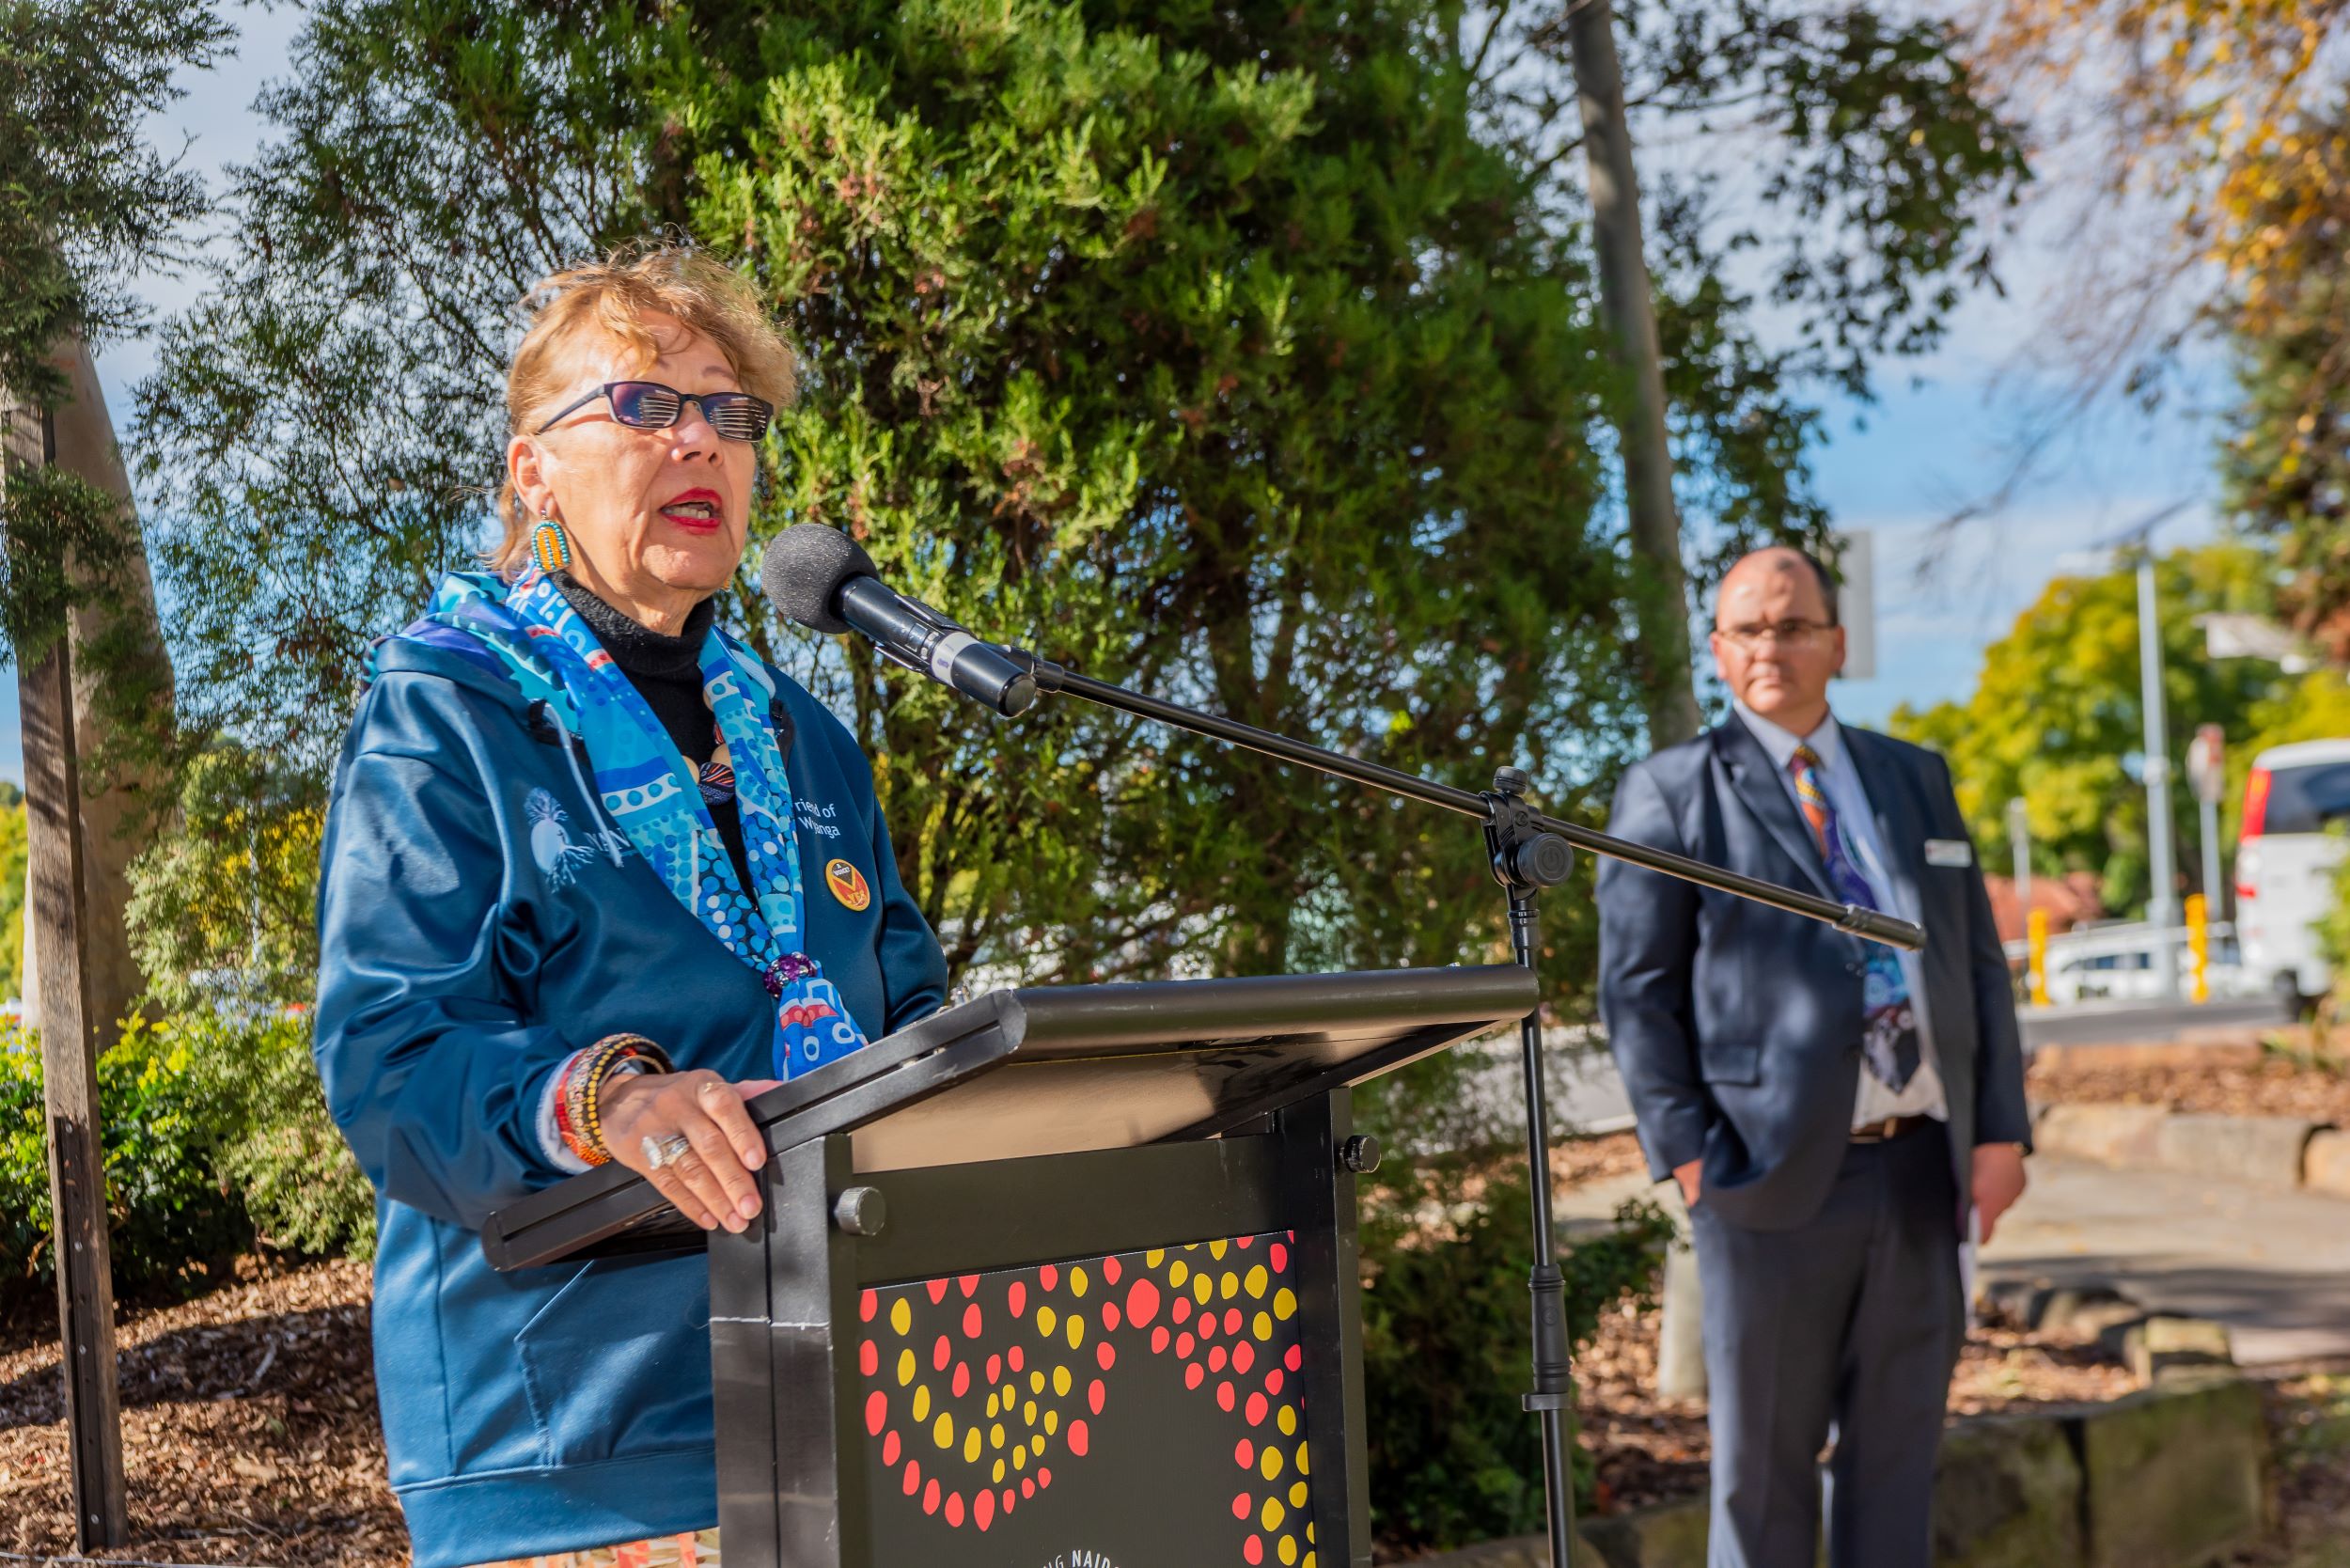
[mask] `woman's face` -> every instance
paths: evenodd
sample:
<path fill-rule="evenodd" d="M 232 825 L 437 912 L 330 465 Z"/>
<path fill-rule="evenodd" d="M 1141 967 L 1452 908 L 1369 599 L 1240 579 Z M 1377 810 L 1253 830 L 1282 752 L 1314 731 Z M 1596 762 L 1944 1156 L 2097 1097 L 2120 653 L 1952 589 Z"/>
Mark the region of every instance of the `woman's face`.
<path fill-rule="evenodd" d="M 757 443 L 724 440 L 711 428 L 698 403 L 686 404 L 676 425 L 657 430 L 635 429 L 615 420 L 608 400 L 598 397 L 541 433 L 517 435 L 509 446 L 509 470 L 519 494 L 534 518 L 549 510 L 570 538 L 572 574 L 585 586 L 642 623 L 671 633 L 693 606 L 728 584 L 744 555 Z M 665 314 L 643 318 L 660 352 L 650 364 L 640 363 L 631 345 L 598 334 L 575 339 L 570 350 L 571 373 L 564 390 L 545 406 L 554 411 L 606 383 L 632 380 L 659 382 L 687 394 L 742 390 L 737 377 L 713 341 Z"/>

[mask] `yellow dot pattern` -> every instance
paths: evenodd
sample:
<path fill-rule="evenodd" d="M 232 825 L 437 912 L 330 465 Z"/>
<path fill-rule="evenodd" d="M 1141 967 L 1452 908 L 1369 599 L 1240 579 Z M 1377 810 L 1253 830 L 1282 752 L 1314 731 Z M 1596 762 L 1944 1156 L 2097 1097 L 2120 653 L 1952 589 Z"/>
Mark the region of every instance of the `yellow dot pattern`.
<path fill-rule="evenodd" d="M 1296 1328 L 1300 1304 L 1292 1284 L 1295 1239 L 1276 1234 L 1162 1247 L 1106 1259 L 865 1292 L 867 1386 L 905 1389 L 883 1405 L 877 1392 L 866 1417 L 878 1446 L 884 1421 L 910 1419 L 913 1440 L 927 1429 L 939 1457 L 937 1481 L 965 1496 L 1005 1486 L 1003 1509 L 1040 1498 L 1054 1477 L 1042 1467 L 1082 1464 L 1087 1424 L 1116 1419 L 1114 1406 L 1132 1365 L 1167 1367 L 1190 1396 L 1220 1404 L 1251 1451 L 1240 1459 L 1246 1511 L 1239 1518 L 1260 1563 L 1315 1568 L 1308 1450 L 1303 1438 Z M 934 1398 L 926 1365 L 934 1338 L 968 1361 L 949 1361 Z M 1158 1306 L 1137 1306 L 1132 1291 L 1146 1277 L 1159 1288 Z M 919 1500 L 920 1489 L 909 1479 L 906 1497 Z M 1002 1379 L 978 1375 L 984 1362 Z M 1055 1364 L 1064 1343 L 1071 1362 Z"/>

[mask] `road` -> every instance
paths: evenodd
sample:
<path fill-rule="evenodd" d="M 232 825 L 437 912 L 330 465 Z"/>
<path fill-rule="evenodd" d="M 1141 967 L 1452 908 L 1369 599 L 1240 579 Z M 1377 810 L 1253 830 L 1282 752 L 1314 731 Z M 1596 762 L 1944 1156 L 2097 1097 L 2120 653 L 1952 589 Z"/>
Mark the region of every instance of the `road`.
<path fill-rule="evenodd" d="M 2020 1010 L 2019 1018 L 2027 1047 L 2046 1043 L 2166 1043 L 2179 1039 L 2186 1031 L 2235 1027 L 2280 1025 L 2285 1022 L 2280 1003 L 2273 997 L 2257 996 L 2216 1000 L 2200 1005 L 2184 1003 L 2105 1002 L 2057 1008 Z"/>
<path fill-rule="evenodd" d="M 2025 1009 L 2019 1015 L 2026 1044 L 2175 1041 L 2187 1032 L 2280 1023 L 2280 1005 L 2271 998 L 2256 997 L 2192 1004 L 2097 1003 L 2060 1009 Z M 1545 1032 L 1548 1094 L 1556 1114 L 1580 1132 L 1606 1133 L 1631 1126 L 1630 1105 L 1596 1029 L 1555 1028 Z M 1485 1066 L 1473 1079 L 1473 1093 L 1495 1097 L 1494 1107 L 1509 1115 L 1521 1103 L 1514 1036 L 1498 1038 L 1462 1049 L 1482 1056 Z"/>

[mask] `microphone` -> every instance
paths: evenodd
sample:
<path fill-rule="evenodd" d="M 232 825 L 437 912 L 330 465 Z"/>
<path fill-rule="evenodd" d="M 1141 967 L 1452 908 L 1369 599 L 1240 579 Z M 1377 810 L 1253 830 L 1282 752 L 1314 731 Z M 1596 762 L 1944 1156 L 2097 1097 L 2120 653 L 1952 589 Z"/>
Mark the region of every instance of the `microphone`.
<path fill-rule="evenodd" d="M 1038 690 L 1027 662 L 977 637 L 947 616 L 882 584 L 870 557 L 843 532 L 819 524 L 804 523 L 788 527 L 770 542 L 762 557 L 761 584 L 770 599 L 787 619 L 823 634 L 860 633 L 892 662 L 937 681 L 1009 717 L 1033 703 Z"/>

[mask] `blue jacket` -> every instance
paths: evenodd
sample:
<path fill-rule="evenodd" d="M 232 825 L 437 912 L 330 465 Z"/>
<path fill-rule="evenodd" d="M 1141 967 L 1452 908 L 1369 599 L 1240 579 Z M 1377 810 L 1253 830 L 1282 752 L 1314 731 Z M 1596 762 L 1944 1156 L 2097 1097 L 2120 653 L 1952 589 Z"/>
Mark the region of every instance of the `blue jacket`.
<path fill-rule="evenodd" d="M 1755 1230 L 1789 1230 L 1817 1215 L 1846 1151 L 1860 1064 L 1864 953 L 1862 939 L 1806 918 L 1615 861 L 1602 860 L 1598 882 L 1601 1009 L 1653 1177 L 1700 1159 L 1701 1201 L 1724 1219 Z M 1963 1196 L 1976 1144 L 2029 1141 L 2019 1038 L 2008 967 L 1946 763 L 1932 751 L 1846 726 L 1842 738 L 1871 803 L 1889 874 L 1906 885 L 1929 941 L 1922 957 L 1923 998 L 1948 1105 L 1952 1165 Z M 1832 897 L 1814 842 L 1760 742 L 1737 719 L 1634 766 L 1620 783 L 1608 829 L 1612 834 L 1755 877 Z M 1970 845 L 1962 865 L 1926 859 L 1928 839 Z"/>
<path fill-rule="evenodd" d="M 510 677 L 449 649 L 402 637 L 385 643 L 341 753 L 324 837 L 319 914 L 322 954 L 315 1046 L 330 1108 L 379 1194 L 373 1328 L 379 1395 L 393 1486 L 407 1514 L 417 1568 L 443 1568 L 713 1527 L 716 1517 L 706 1262 L 700 1254 L 560 1264 L 507 1275 L 490 1269 L 476 1234 L 487 1214 L 563 1178 L 541 1146 L 535 1119 L 549 1075 L 572 1052 L 622 1029 L 650 1036 L 684 1069 L 710 1068 L 730 1080 L 771 1076 L 772 1004 L 756 976 L 679 904 L 636 855 L 560 855 L 542 872 L 547 812 L 525 812 L 534 792 L 551 792 L 579 839 L 598 819 L 576 773 Z M 807 890 L 808 946 L 870 1040 L 936 1010 L 947 976 L 940 947 L 899 879 L 867 763 L 845 728 L 792 681 L 774 674 L 794 730 L 788 761 Z M 872 890 L 868 908 L 854 911 L 829 890 L 822 867 L 845 858 Z"/>

